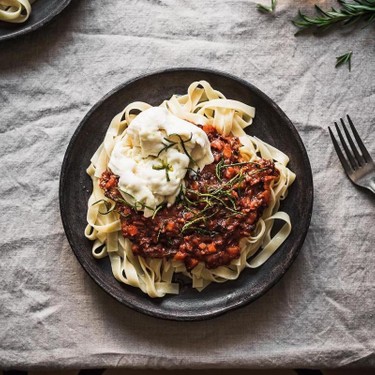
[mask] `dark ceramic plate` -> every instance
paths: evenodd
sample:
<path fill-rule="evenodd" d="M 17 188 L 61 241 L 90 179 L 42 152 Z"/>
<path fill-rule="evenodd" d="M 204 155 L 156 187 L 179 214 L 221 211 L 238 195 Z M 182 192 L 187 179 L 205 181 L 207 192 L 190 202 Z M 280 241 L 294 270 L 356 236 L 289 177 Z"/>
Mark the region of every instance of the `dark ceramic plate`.
<path fill-rule="evenodd" d="M 253 301 L 270 289 L 285 273 L 296 257 L 304 241 L 309 225 L 312 212 L 313 192 L 312 174 L 308 158 L 303 144 L 294 126 L 277 105 L 256 87 L 240 79 L 220 72 L 198 69 L 171 69 L 140 77 L 122 84 L 104 97 L 90 110 L 77 129 L 70 142 L 63 162 L 60 183 L 60 204 L 63 223 L 67 237 L 76 256 L 83 267 L 99 286 L 123 304 L 136 310 L 157 317 L 174 320 L 200 320 L 210 318 Z M 85 171 L 90 163 L 90 159 L 102 141 L 111 119 L 129 103 L 138 100 L 157 105 L 174 94 L 185 94 L 189 84 L 197 80 L 207 80 L 216 89 L 224 93 L 226 97 L 239 100 L 256 107 L 256 116 L 253 124 L 247 131 L 282 150 L 290 157 L 289 167 L 297 174 L 297 178 L 290 189 L 288 197 L 280 207 L 291 215 L 293 228 L 289 237 L 273 256 L 262 266 L 256 270 L 245 269 L 238 279 L 221 284 L 211 284 L 203 292 L 198 292 L 187 285 L 182 285 L 179 295 L 155 299 L 150 298 L 138 289 L 117 282 L 111 272 L 109 259 L 95 260 L 91 254 L 91 242 L 84 237 L 86 222 L 87 201 L 91 192 L 91 181 Z"/>
<path fill-rule="evenodd" d="M 0 41 L 13 38 L 18 36 L 24 34 L 31 32 L 43 26 L 51 20 L 57 15 L 69 4 L 71 0 L 37 0 L 32 6 L 32 10 L 31 14 L 29 18 L 26 22 L 19 24 L 14 24 L 0 21 Z"/>

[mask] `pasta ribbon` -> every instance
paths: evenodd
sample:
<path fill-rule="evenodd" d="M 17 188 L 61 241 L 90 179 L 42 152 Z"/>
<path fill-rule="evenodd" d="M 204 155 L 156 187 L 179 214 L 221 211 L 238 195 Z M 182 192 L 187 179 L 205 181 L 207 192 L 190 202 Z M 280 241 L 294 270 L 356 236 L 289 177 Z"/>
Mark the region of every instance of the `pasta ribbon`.
<path fill-rule="evenodd" d="M 31 13 L 31 4 L 36 0 L 0 0 L 0 21 L 3 21 L 11 23 L 22 23 L 26 21 L 29 17 Z"/>

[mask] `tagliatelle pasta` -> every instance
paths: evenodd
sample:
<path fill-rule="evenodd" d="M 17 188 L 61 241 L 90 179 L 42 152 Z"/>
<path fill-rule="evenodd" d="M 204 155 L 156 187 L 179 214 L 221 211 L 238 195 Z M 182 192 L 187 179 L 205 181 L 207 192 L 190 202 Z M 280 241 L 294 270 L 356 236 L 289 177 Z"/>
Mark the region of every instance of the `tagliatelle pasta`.
<path fill-rule="evenodd" d="M 224 168 L 231 165 L 258 165 L 257 169 L 249 170 L 248 174 L 252 175 L 266 170 L 270 164 L 274 165 L 275 171 L 272 176 L 268 176 L 270 196 L 267 200 L 267 206 L 261 211 L 261 215 L 254 224 L 251 233 L 239 241 L 239 253 L 234 254 L 229 264 L 216 266 L 194 259 L 194 263 L 189 267 L 174 252 L 174 256 L 149 257 L 138 255 L 132 242 L 123 236 L 124 220 L 116 209 L 118 202 L 107 197 L 100 184 L 103 175 L 107 170 L 115 146 L 121 141 L 133 147 L 134 139 L 127 140 L 129 136 L 127 129 L 138 115 L 152 108 L 149 104 L 141 102 L 131 103 L 111 121 L 104 140 L 93 156 L 87 171 L 93 181 L 93 191 L 88 203 L 87 224 L 85 232 L 87 238 L 94 241 L 92 251 L 94 257 L 98 259 L 108 256 L 110 260 L 114 277 L 119 281 L 140 289 L 151 297 L 161 297 L 168 293 L 178 293 L 178 284 L 172 281 L 175 273 L 181 273 L 192 280 L 192 287 L 200 291 L 212 282 L 223 282 L 236 279 L 245 267 L 254 268 L 261 266 L 280 246 L 290 234 L 291 224 L 288 214 L 279 210 L 280 202 L 286 197 L 288 188 L 294 181 L 296 175 L 286 167 L 290 159 L 279 150 L 257 138 L 247 135 L 243 129 L 251 124 L 255 114 L 255 109 L 247 104 L 234 100 L 226 99 L 224 95 L 210 86 L 205 80 L 191 83 L 186 95 L 174 95 L 169 99 L 164 101 L 160 106 L 173 116 L 204 128 L 212 127 L 223 137 L 236 137 L 240 142 L 239 157 L 245 162 L 233 164 L 220 164 Z M 209 205 L 216 201 L 239 217 L 244 214 L 236 209 L 236 204 L 230 196 L 226 202 L 233 203 L 230 208 L 216 195 L 212 201 L 207 200 Z M 126 206 L 133 202 L 132 208 L 138 210 L 141 203 L 130 194 L 122 191 L 122 200 Z M 169 181 L 168 170 L 173 174 L 173 168 L 166 164 L 159 167 Z M 275 221 L 285 222 L 276 234 L 270 235 Z M 169 142 L 166 147 L 178 149 L 177 142 L 164 137 Z M 147 207 L 156 211 L 153 217 L 157 215 L 160 207 L 167 210 L 167 206 L 161 205 L 157 207 Z M 192 139 L 185 140 L 178 144 L 184 148 Z M 207 243 L 199 244 L 201 249 L 207 249 Z M 138 230 L 127 223 L 127 230 Z M 265 169 L 259 166 L 260 160 L 264 160 Z M 194 172 L 194 162 L 187 168 Z M 191 220 L 182 230 L 188 227 L 195 220 Z M 182 191 L 186 184 L 183 180 L 181 186 Z M 215 247 L 209 244 L 214 255 Z M 157 156 L 152 156 L 156 161 L 162 149 Z M 227 180 L 226 185 L 236 177 Z M 217 172 L 220 163 L 216 163 Z M 132 196 L 130 201 L 127 195 Z"/>
<path fill-rule="evenodd" d="M 35 2 L 35 0 L 0 0 L 0 21 L 3 21 L 11 23 L 22 23 L 26 21 L 29 17 L 31 13 L 31 4 Z"/>

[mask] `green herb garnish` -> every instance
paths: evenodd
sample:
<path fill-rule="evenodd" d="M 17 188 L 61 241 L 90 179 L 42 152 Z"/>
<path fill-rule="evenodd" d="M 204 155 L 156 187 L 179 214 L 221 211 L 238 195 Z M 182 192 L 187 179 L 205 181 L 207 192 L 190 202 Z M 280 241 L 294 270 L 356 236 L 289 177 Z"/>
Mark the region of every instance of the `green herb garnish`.
<path fill-rule="evenodd" d="M 176 136 L 180 139 L 180 144 L 184 152 L 188 157 L 190 161 L 191 162 L 196 165 L 198 165 L 197 164 L 193 158 L 191 156 L 187 150 L 185 144 L 186 143 L 190 141 L 191 141 L 193 135 L 191 132 L 190 138 L 184 141 L 182 138 L 179 134 L 171 134 L 171 136 L 175 135 Z"/>
<path fill-rule="evenodd" d="M 351 58 L 353 53 L 354 52 L 350 51 L 349 52 L 337 57 L 336 58 L 336 64 L 335 66 L 336 68 L 342 65 L 347 63 L 349 71 L 351 71 Z"/>
<path fill-rule="evenodd" d="M 112 203 L 104 199 L 100 199 L 92 204 L 92 206 L 96 205 L 97 204 L 104 204 L 106 211 L 105 212 L 101 212 L 99 208 L 99 214 L 104 215 L 106 215 L 113 211 L 114 211 L 116 204 L 117 203 L 113 202 Z"/>
<path fill-rule="evenodd" d="M 190 227 L 190 231 L 191 230 L 199 234 L 213 236 L 219 234 L 219 232 L 215 231 L 211 231 L 203 228 L 197 227 Z"/>
<path fill-rule="evenodd" d="M 224 159 L 221 159 L 216 165 L 215 169 L 215 173 L 218 180 L 222 182 L 221 171 L 224 165 Z"/>
<path fill-rule="evenodd" d="M 152 207 L 148 206 L 143 202 L 138 201 L 133 195 L 119 188 L 119 191 L 124 194 L 130 197 L 134 202 L 135 203 L 131 204 L 124 199 L 118 199 L 118 201 L 126 205 L 131 208 L 135 211 L 141 210 L 146 208 L 150 210 L 155 211 Z"/>
<path fill-rule="evenodd" d="M 152 217 L 153 220 L 157 214 L 161 209 L 165 207 L 165 205 L 163 204 L 159 204 L 154 211 Z"/>
<path fill-rule="evenodd" d="M 173 166 L 171 165 L 166 161 L 162 160 L 161 163 L 161 165 L 154 165 L 153 164 L 152 169 L 157 170 L 163 170 L 164 168 L 166 175 L 166 179 L 168 182 L 170 181 L 169 172 L 173 171 Z"/>
<path fill-rule="evenodd" d="M 164 147 L 161 149 L 157 155 L 157 157 L 159 157 L 161 153 L 178 144 L 178 142 L 176 142 L 172 141 L 165 137 L 163 139 L 169 143 L 167 144 L 163 143 Z"/>
<path fill-rule="evenodd" d="M 223 182 L 221 172 L 225 167 L 251 164 L 255 164 L 257 169 L 252 170 L 247 176 L 261 173 L 269 168 L 259 168 L 259 164 L 256 162 L 248 162 L 228 164 L 224 164 L 223 160 L 217 163 L 215 172 L 217 179 L 222 183 L 218 186 L 209 187 L 207 191 L 203 192 L 187 188 L 181 192 L 181 201 L 185 209 L 193 214 L 190 220 L 186 222 L 181 230 L 181 234 L 189 230 L 200 228 L 201 229 L 200 225 L 206 222 L 207 219 L 213 216 L 218 212 L 217 208 L 220 207 L 230 212 L 229 216 L 246 215 L 236 207 L 236 203 L 232 194 L 233 188 L 240 188 L 241 183 L 245 180 L 246 176 L 241 171 L 234 176 L 230 180 Z"/>
<path fill-rule="evenodd" d="M 169 135 L 169 137 L 175 136 L 179 138 L 179 142 L 177 142 L 173 141 L 168 138 L 164 137 L 164 141 L 169 142 L 167 144 L 163 143 L 164 147 L 160 150 L 157 156 L 158 157 L 159 157 L 161 153 L 172 147 L 176 145 L 180 145 L 184 152 L 188 157 L 190 161 L 191 162 L 196 165 L 198 165 L 187 150 L 185 144 L 191 141 L 193 134 L 191 133 L 189 139 L 185 140 L 184 141 L 180 134 L 174 133 Z"/>
<path fill-rule="evenodd" d="M 205 214 L 208 210 L 207 206 L 206 208 L 201 211 L 198 215 L 190 221 L 185 224 L 181 230 L 181 233 L 183 233 L 187 230 L 194 224 L 202 221 L 205 223 L 207 219 L 217 214 L 218 210 L 217 210 L 210 214 Z"/>
<path fill-rule="evenodd" d="M 186 170 L 192 172 L 196 175 L 198 175 L 200 173 L 200 169 L 199 168 L 196 170 L 192 169 L 194 168 L 187 167 Z"/>
<path fill-rule="evenodd" d="M 160 228 L 157 234 L 156 243 L 160 242 L 159 241 L 159 238 L 163 228 Z"/>
<path fill-rule="evenodd" d="M 134 202 L 133 204 L 130 203 L 124 199 L 118 198 L 117 201 L 127 206 L 132 209 L 136 212 L 139 210 L 143 210 L 146 208 L 152 211 L 153 211 L 152 219 L 154 219 L 157 214 L 161 209 L 165 207 L 163 203 L 158 205 L 155 209 L 147 205 L 143 202 L 138 201 L 133 195 L 119 188 L 119 191 L 124 194 L 130 197 Z M 123 216 L 126 217 L 128 216 Z"/>
<path fill-rule="evenodd" d="M 259 166 L 257 162 L 247 161 L 249 162 L 242 162 L 227 164 L 225 164 L 223 159 L 221 159 L 217 164 L 215 168 L 215 174 L 219 181 L 222 181 L 222 170 L 225 168 L 236 166 L 242 166 L 246 165 L 253 164 L 258 168 L 259 168 Z"/>
<path fill-rule="evenodd" d="M 359 21 L 363 21 L 369 24 L 375 21 L 375 0 L 354 0 L 354 2 L 350 2 L 346 0 L 338 0 L 338 2 L 342 8 L 340 9 L 331 8 L 331 10 L 325 11 L 315 4 L 315 8 L 318 15 L 314 17 L 310 17 L 299 11 L 298 16 L 299 18 L 293 21 L 293 24 L 302 30 L 311 29 L 326 29 L 337 24 L 345 26 L 354 24 Z"/>

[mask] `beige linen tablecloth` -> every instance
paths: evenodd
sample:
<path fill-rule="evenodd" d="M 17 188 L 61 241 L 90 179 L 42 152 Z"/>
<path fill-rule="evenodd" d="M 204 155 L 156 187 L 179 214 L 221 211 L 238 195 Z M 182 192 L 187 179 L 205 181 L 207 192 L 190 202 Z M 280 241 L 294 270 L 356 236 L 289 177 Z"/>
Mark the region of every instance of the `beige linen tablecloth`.
<path fill-rule="evenodd" d="M 0 177 L 1 210 L 0 269 L 0 368 L 75 367 L 113 367 L 202 368 L 247 367 L 260 368 L 283 367 L 323 367 L 375 365 L 374 299 L 375 295 L 374 266 L 375 255 L 374 196 L 353 186 L 345 176 L 330 141 L 326 127 L 347 113 L 351 115 L 371 153 L 375 156 L 375 59 L 374 48 L 375 28 L 336 31 L 320 36 L 308 35 L 294 37 L 295 28 L 290 21 L 297 13 L 297 8 L 312 9 L 312 1 L 279 1 L 275 16 L 260 14 L 251 0 L 212 0 L 200 1 L 166 0 L 83 0 L 73 2 L 60 16 L 47 26 L 21 38 L 0 44 Z M 315 186 L 314 212 L 309 233 L 299 256 L 284 278 L 267 294 L 252 304 L 209 321 L 187 323 L 158 320 L 133 311 L 119 304 L 99 288 L 83 270 L 70 249 L 61 224 L 58 199 L 59 175 L 63 156 L 71 136 L 87 111 L 107 92 L 126 80 L 157 69 L 186 66 L 217 69 L 234 74 L 254 84 L 279 104 L 296 126 L 306 146 L 312 166 Z M 335 69 L 335 57 L 353 49 L 352 72 L 345 67 Z"/>

